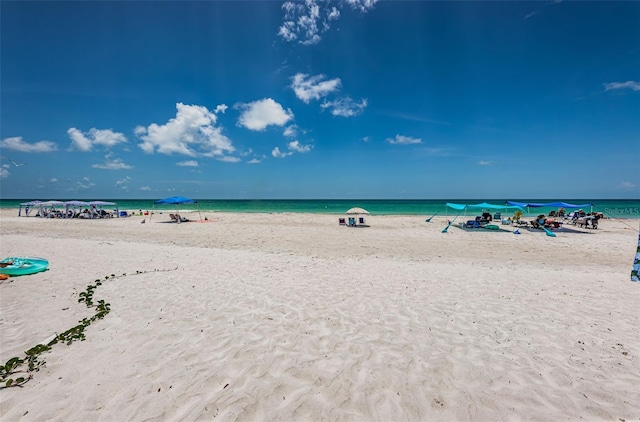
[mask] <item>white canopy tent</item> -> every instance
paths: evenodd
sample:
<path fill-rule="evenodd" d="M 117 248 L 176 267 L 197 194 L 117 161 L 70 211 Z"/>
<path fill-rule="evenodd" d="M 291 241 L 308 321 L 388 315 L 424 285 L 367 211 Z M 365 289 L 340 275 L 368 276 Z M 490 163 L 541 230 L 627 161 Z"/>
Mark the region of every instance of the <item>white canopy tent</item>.
<path fill-rule="evenodd" d="M 41 201 L 37 200 L 33 200 L 35 201 L 24 202 L 26 203 L 21 203 L 19 207 L 19 212 L 18 216 L 22 216 L 22 209 L 24 206 L 25 210 L 25 215 L 23 216 L 29 216 L 30 212 L 35 208 L 37 209 L 40 207 Z"/>

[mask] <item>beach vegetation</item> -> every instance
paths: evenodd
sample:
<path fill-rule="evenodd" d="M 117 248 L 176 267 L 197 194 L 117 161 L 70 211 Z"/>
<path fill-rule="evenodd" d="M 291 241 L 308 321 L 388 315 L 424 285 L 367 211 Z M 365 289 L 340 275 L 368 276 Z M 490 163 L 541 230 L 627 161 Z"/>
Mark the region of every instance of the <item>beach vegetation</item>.
<path fill-rule="evenodd" d="M 84 292 L 79 293 L 78 303 L 85 303 L 87 308 L 93 308 L 95 312 L 91 317 L 84 318 L 75 326 L 61 333 L 56 333 L 55 338 L 46 344 L 39 344 L 26 351 L 24 358 L 14 357 L 8 360 L 4 365 L 0 365 L 0 389 L 21 386 L 33 378 L 33 373 L 39 371 L 39 369 L 45 365 L 45 360 L 40 356 L 44 353 L 51 350 L 53 346 L 59 343 L 63 343 L 70 345 L 75 341 L 84 341 L 86 338 L 85 329 L 94 322 L 104 318 L 111 310 L 110 304 L 102 300 L 98 300 L 94 305 L 94 294 L 96 289 L 103 284 L 103 280 L 98 279 L 92 284 L 88 284 Z M 160 271 L 171 271 L 176 269 L 162 270 L 155 269 L 150 271 L 136 271 L 134 275 Z M 104 280 L 114 279 L 128 275 L 124 273 L 118 277 L 113 274 L 109 276 L 105 276 Z"/>

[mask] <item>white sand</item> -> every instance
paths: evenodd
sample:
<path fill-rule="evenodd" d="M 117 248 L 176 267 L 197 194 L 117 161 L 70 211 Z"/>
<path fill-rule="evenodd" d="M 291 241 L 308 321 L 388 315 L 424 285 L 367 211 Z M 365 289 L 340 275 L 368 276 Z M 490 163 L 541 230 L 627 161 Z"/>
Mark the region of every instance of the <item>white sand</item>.
<path fill-rule="evenodd" d="M 49 272 L 8 279 L 0 284 L 0 361 L 5 361 L 94 313 L 76 300 L 89 283 L 112 274 L 129 276 L 104 282 L 94 296 L 110 303 L 112 312 L 86 329 L 87 341 L 56 345 L 43 356 L 47 365 L 21 388 L 0 389 L 0 420 L 42 421 L 343 420 L 383 421 L 416 420 L 640 420 L 640 284 L 629 281 L 637 244 L 638 221 L 602 220 L 598 230 L 569 229 L 552 238 L 539 231 L 522 230 L 522 234 L 463 231 L 455 226 L 441 234 L 446 221 L 441 216 L 426 224 L 424 216 L 368 216 L 369 229 L 339 227 L 336 215 L 206 213 L 211 223 L 168 223 L 168 213 L 141 224 L 142 217 L 90 221 L 17 218 L 17 210 L 0 210 L 0 256 L 43 256 L 51 262 Z M 132 274 L 157 269 L 170 271 Z"/>

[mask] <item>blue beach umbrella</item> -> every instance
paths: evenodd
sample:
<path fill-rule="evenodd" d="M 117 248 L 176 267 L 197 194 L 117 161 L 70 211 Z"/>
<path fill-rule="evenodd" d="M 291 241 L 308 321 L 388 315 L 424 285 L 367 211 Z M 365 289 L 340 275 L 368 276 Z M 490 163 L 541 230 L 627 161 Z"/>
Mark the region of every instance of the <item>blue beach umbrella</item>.
<path fill-rule="evenodd" d="M 182 204 L 196 204 L 197 206 L 197 201 L 190 198 L 185 197 L 181 196 L 173 196 L 167 198 L 161 199 L 154 202 L 154 207 L 155 204 L 164 205 L 176 205 L 176 213 L 178 210 L 178 206 Z M 198 206 L 198 211 L 201 219 L 202 219 L 199 208 Z M 149 219 L 151 220 L 151 215 Z"/>

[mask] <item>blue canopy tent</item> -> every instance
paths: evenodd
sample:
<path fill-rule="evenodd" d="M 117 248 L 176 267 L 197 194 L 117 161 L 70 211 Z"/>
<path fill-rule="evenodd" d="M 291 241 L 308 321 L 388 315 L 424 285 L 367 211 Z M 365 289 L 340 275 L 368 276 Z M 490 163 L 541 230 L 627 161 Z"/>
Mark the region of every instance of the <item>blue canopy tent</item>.
<path fill-rule="evenodd" d="M 466 204 L 446 203 L 446 207 L 459 211 L 458 215 L 453 219 L 443 231 L 446 232 L 448 228 L 458 216 L 464 212 L 466 216 L 466 210 L 482 210 L 486 209 L 497 210 L 517 210 L 525 212 L 521 206 L 517 205 L 504 205 L 492 204 L 485 202 L 475 204 Z"/>
<path fill-rule="evenodd" d="M 197 201 L 192 199 L 180 196 L 174 196 L 158 200 L 154 202 L 154 210 L 156 205 L 176 205 L 176 213 L 178 210 L 178 206 L 185 204 L 196 204 L 201 221 L 202 219 L 200 211 Z M 151 220 L 151 215 L 149 219 Z"/>
<path fill-rule="evenodd" d="M 594 204 L 590 203 L 580 204 L 574 204 L 563 202 L 537 203 L 527 203 L 511 201 L 505 201 L 509 205 L 524 207 L 529 208 L 538 208 L 542 207 L 555 208 L 561 208 L 580 209 L 590 207 L 592 213 Z"/>

